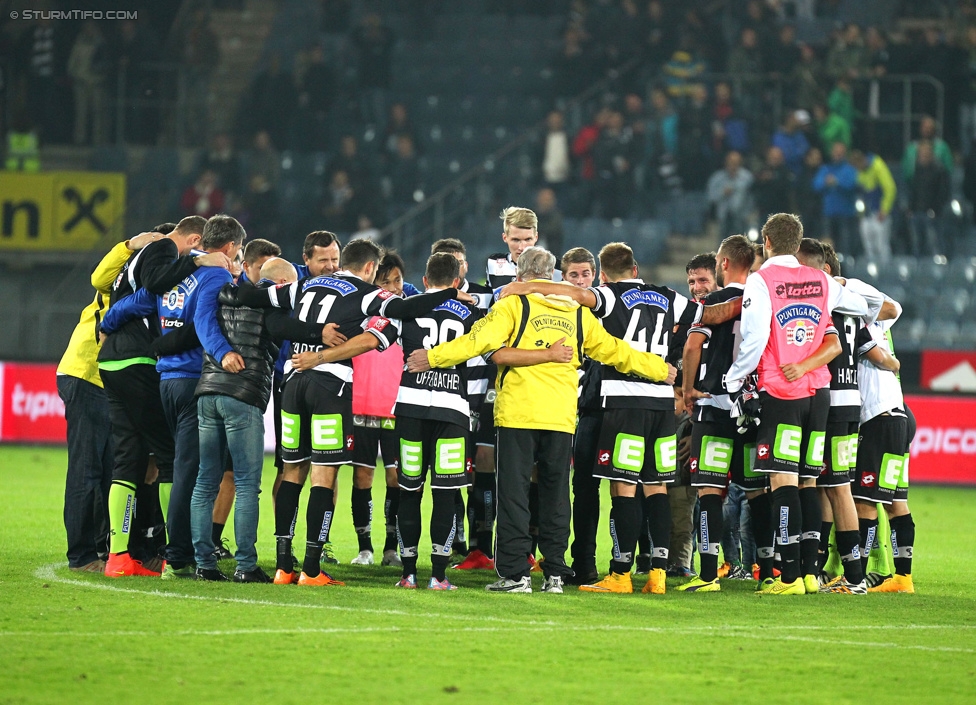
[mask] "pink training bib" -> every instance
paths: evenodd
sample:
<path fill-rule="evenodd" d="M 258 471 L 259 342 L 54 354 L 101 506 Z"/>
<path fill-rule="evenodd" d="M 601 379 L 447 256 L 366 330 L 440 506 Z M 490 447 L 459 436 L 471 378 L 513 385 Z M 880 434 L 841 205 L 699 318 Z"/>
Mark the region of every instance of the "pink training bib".
<path fill-rule="evenodd" d="M 353 367 L 354 371 L 353 382 L 352 410 L 354 415 L 385 417 L 392 417 L 404 364 L 403 351 L 399 344 L 393 344 L 383 352 L 373 350 L 353 358 Z"/>

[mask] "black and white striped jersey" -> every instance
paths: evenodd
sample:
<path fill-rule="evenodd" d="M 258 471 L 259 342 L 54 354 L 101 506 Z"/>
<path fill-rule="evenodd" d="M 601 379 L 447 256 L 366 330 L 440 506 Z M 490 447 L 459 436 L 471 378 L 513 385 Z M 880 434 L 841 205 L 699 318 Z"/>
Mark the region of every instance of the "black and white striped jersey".
<path fill-rule="evenodd" d="M 488 386 L 487 366 L 483 358 L 477 357 L 470 360 L 463 366 L 412 373 L 404 371 L 401 378 L 394 411 L 395 416 L 439 421 L 469 427 L 471 411 L 479 406 Z M 439 305 L 429 313 L 417 318 L 404 320 L 402 324 L 401 341 L 405 360 L 416 349 L 429 349 L 467 334 L 474 323 L 484 316 L 480 310 L 451 299 Z"/>
<path fill-rule="evenodd" d="M 725 386 L 725 374 L 730 367 L 737 354 L 741 341 L 740 320 L 738 316 L 731 320 L 717 325 L 706 326 L 700 324 L 692 326 L 689 330 L 689 336 L 695 333 L 703 334 L 706 340 L 703 346 L 697 377 L 694 385 L 695 389 L 709 394 L 710 398 L 698 399 L 696 406 L 700 408 L 711 407 L 728 411 L 731 407 L 731 402 Z M 732 283 L 724 288 L 708 294 L 703 302 L 705 306 L 723 303 L 741 297 L 744 289 L 743 284 Z M 700 413 L 696 413 L 696 419 L 701 419 Z"/>
<path fill-rule="evenodd" d="M 477 308 L 486 312 L 490 307 L 493 302 L 493 290 L 489 287 L 466 279 L 459 288 L 459 290 L 469 294 L 477 300 Z"/>
<path fill-rule="evenodd" d="M 665 360 L 668 354 L 670 339 L 676 324 L 695 324 L 700 319 L 702 307 L 670 288 L 648 284 L 639 279 L 628 279 L 589 289 L 597 296 L 597 306 L 593 312 L 601 320 L 608 333 L 627 342 L 636 350 L 656 354 Z M 651 382 L 637 376 L 624 374 L 612 367 L 601 366 L 601 394 L 603 408 L 634 408 L 656 410 L 674 410 L 673 386 L 663 382 Z"/>
<path fill-rule="evenodd" d="M 862 325 L 860 320 L 834 311 L 832 317 L 833 325 L 837 330 L 842 350 L 840 354 L 827 364 L 831 375 L 830 388 L 830 408 L 828 422 L 857 422 L 860 417 L 861 399 L 858 384 L 858 351 L 856 342 L 859 329 Z"/>

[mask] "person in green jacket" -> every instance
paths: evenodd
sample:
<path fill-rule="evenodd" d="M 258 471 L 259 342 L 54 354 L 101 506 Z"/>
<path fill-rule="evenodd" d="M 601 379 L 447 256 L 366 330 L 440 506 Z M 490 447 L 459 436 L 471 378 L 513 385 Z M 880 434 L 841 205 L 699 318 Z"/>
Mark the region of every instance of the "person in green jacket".
<path fill-rule="evenodd" d="M 814 107 L 814 115 L 819 136 L 825 152 L 829 153 L 835 143 L 839 142 L 849 148 L 851 144 L 851 124 L 841 115 L 832 111 L 828 113 L 827 108 L 821 104 Z"/>
<path fill-rule="evenodd" d="M 861 202 L 865 205 L 860 222 L 860 233 L 865 254 L 883 265 L 887 263 L 891 256 L 891 222 L 889 217 L 896 200 L 897 188 L 889 168 L 879 156 L 854 149 L 850 156 L 850 162 L 858 172 L 857 181 Z"/>
<path fill-rule="evenodd" d="M 935 159 L 945 166 L 947 173 L 952 174 L 954 167 L 954 161 L 951 149 L 945 141 L 936 135 L 938 125 L 934 118 L 926 115 L 921 118 L 919 125 L 919 138 L 912 142 L 907 146 L 902 159 L 902 171 L 905 181 L 913 180 L 917 158 L 918 147 L 921 142 L 931 142 Z"/>

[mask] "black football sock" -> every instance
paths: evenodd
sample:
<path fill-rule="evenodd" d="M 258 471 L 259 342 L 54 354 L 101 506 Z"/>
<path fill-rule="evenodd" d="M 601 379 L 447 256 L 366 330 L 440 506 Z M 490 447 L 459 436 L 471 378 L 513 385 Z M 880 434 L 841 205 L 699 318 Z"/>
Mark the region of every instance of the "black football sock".
<path fill-rule="evenodd" d="M 781 558 L 781 578 L 783 583 L 793 583 L 800 575 L 800 559 L 801 511 L 798 487 L 787 485 L 774 490 L 771 497 L 772 514 L 771 519 L 774 523 L 776 548 Z"/>
<path fill-rule="evenodd" d="M 529 532 L 531 539 L 531 555 L 535 555 L 538 546 L 539 524 L 539 492 L 538 483 L 531 481 L 529 491 L 529 511 L 530 515 L 529 522 Z"/>
<path fill-rule="evenodd" d="M 475 492 L 473 486 L 469 486 L 467 492 L 466 517 L 468 525 L 468 532 L 467 536 L 468 542 L 467 550 L 472 551 L 477 549 L 477 536 L 475 512 Z"/>
<path fill-rule="evenodd" d="M 477 540 L 479 549 L 489 558 L 493 557 L 493 527 L 495 515 L 495 475 L 490 473 L 475 473 L 475 485 L 476 499 L 475 508 Z"/>
<path fill-rule="evenodd" d="M 649 518 L 645 510 L 645 503 L 641 500 L 640 505 L 641 516 L 640 529 L 638 535 L 638 553 L 641 555 L 650 555 L 652 548 L 651 535 L 650 533 Z"/>
<path fill-rule="evenodd" d="M 826 564 L 829 558 L 829 547 L 831 530 L 833 526 L 833 522 L 821 521 L 820 540 L 818 550 L 818 574 L 823 571 Z"/>
<path fill-rule="evenodd" d="M 400 553 L 403 566 L 402 573 L 403 577 L 416 574 L 418 546 L 421 530 L 421 491 L 401 491 L 399 509 L 397 515 L 397 530 L 400 546 Z"/>
<path fill-rule="evenodd" d="M 770 497 L 769 493 L 762 493 L 748 500 L 750 511 L 751 524 L 756 545 L 757 564 L 759 565 L 759 582 L 773 577 L 774 552 L 773 545 L 773 532 L 771 522 L 771 516 Z"/>
<path fill-rule="evenodd" d="M 399 505 L 400 490 L 398 486 L 390 487 L 389 485 L 386 489 L 386 495 L 384 505 L 384 512 L 386 533 L 386 537 L 384 547 L 384 552 L 397 549 L 396 519 Z"/>
<path fill-rule="evenodd" d="M 807 487 L 798 490 L 801 513 L 801 531 L 800 542 L 801 564 L 800 575 L 817 575 L 819 562 L 818 555 L 821 539 L 822 519 L 822 511 L 819 493 L 816 487 Z"/>
<path fill-rule="evenodd" d="M 878 518 L 873 519 L 859 518 L 860 551 L 861 555 L 862 572 L 867 575 L 867 565 L 870 553 L 877 541 Z"/>
<path fill-rule="evenodd" d="M 707 494 L 699 498 L 701 514 L 699 520 L 699 529 L 700 579 L 707 582 L 717 578 L 718 556 L 723 530 L 723 501 L 721 495 Z"/>
<path fill-rule="evenodd" d="M 430 521 L 430 529 L 432 576 L 439 581 L 445 580 L 445 573 L 456 531 L 455 524 L 455 518 L 456 506 L 454 493 L 449 490 L 432 490 L 432 511 Z"/>
<path fill-rule="evenodd" d="M 319 563 L 321 559 L 323 544 L 327 542 L 335 507 L 333 490 L 329 488 L 313 486 L 310 491 L 306 515 L 307 528 L 306 545 L 306 552 L 303 565 L 303 571 L 308 577 L 313 578 L 318 576 L 320 572 Z"/>
<path fill-rule="evenodd" d="M 462 554 L 466 554 L 468 550 L 464 523 L 465 523 L 465 505 L 463 495 L 460 489 L 456 489 L 454 496 L 454 512 L 455 516 L 454 523 L 454 531 L 455 535 L 453 544 L 453 548 Z"/>
<path fill-rule="evenodd" d="M 302 485 L 282 480 L 275 502 L 275 534 L 277 541 L 276 568 L 290 573 L 294 570 L 292 559 L 292 540 L 297 519 L 300 495 Z"/>
<path fill-rule="evenodd" d="M 658 493 L 643 497 L 643 503 L 644 513 L 647 518 L 651 540 L 653 544 L 651 564 L 651 569 L 666 569 L 668 563 L 671 533 L 672 517 L 669 496 L 665 493 Z"/>
<path fill-rule="evenodd" d="M 891 542 L 893 553 L 895 572 L 900 575 L 910 575 L 912 571 L 913 546 L 915 537 L 915 525 L 911 514 L 891 518 L 889 522 L 891 530 Z"/>
<path fill-rule="evenodd" d="M 637 538 L 641 523 L 640 500 L 636 497 L 617 496 L 612 498 L 610 517 L 610 533 L 612 541 L 610 572 L 621 574 L 630 573 L 633 564 Z"/>
<path fill-rule="evenodd" d="M 219 546 L 221 542 L 222 534 L 225 524 L 214 522 L 212 524 L 212 541 L 215 546 Z"/>
<path fill-rule="evenodd" d="M 864 571 L 862 565 L 859 546 L 860 538 L 859 532 L 855 530 L 849 531 L 836 531 L 837 550 L 840 555 L 845 577 L 848 583 L 856 585 L 864 580 Z"/>
<path fill-rule="evenodd" d="M 354 528 L 357 536 L 359 551 L 373 551 L 373 546 L 371 540 L 371 526 L 373 506 L 371 488 L 360 489 L 352 487 L 351 508 Z"/>

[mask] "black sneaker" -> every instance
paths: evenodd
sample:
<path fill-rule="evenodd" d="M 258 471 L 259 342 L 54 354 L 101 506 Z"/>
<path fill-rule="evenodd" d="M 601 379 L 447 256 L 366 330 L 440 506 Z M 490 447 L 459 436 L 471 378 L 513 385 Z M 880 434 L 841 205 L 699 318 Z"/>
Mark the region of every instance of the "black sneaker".
<path fill-rule="evenodd" d="M 595 567 L 578 568 L 574 566 L 574 575 L 563 577 L 562 581 L 564 585 L 578 586 L 594 583 L 599 580 L 599 575 Z"/>
<path fill-rule="evenodd" d="M 231 559 L 235 556 L 229 549 L 228 539 L 222 538 L 215 548 L 214 556 L 218 561 Z"/>
<path fill-rule="evenodd" d="M 635 574 L 640 575 L 644 575 L 649 574 L 651 567 L 651 554 L 638 554 L 636 557 L 636 569 Z"/>
<path fill-rule="evenodd" d="M 225 581 L 229 581 L 229 578 L 218 569 L 210 569 L 197 567 L 194 576 L 196 580 L 212 581 L 216 582 Z"/>
<path fill-rule="evenodd" d="M 239 570 L 235 571 L 232 580 L 237 583 L 270 583 L 274 581 L 259 567 L 257 567 L 247 572 Z"/>

